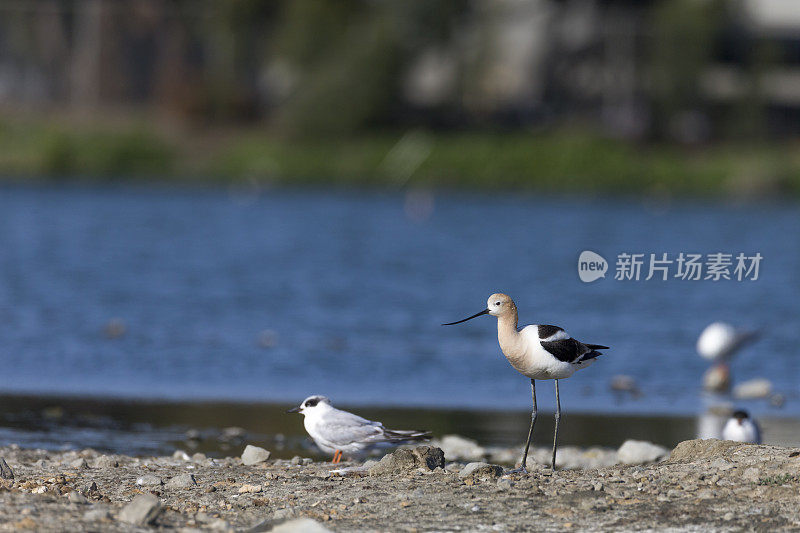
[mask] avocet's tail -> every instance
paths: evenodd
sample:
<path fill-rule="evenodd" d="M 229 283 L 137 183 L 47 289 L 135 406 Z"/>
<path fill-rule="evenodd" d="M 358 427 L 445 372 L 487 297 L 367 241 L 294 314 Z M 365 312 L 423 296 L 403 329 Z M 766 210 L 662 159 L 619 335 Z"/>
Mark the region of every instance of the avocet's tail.
<path fill-rule="evenodd" d="M 590 361 L 604 354 L 596 350 L 609 349 L 609 347 L 601 345 L 595 344 L 584 344 L 590 351 L 588 351 L 582 355 L 580 357 L 577 362 L 581 363 Z"/>
<path fill-rule="evenodd" d="M 586 344 L 587 347 L 593 350 L 610 349 L 608 346 L 606 346 L 595 344 Z"/>

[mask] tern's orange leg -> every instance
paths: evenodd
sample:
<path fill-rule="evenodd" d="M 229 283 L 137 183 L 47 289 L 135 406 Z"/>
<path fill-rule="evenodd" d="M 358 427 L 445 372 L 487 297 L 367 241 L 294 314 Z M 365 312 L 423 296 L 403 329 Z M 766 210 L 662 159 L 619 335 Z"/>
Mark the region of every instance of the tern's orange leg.
<path fill-rule="evenodd" d="M 336 450 L 334 455 L 333 458 L 333 464 L 337 464 L 341 461 L 342 453 L 340 450 Z"/>

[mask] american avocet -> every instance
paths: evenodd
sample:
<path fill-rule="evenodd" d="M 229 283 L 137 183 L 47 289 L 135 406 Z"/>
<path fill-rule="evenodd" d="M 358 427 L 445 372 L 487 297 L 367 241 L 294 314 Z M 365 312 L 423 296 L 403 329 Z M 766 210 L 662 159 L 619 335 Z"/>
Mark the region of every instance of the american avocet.
<path fill-rule="evenodd" d="M 502 351 L 509 362 L 516 370 L 530 379 L 533 405 L 530 427 L 520 469 L 513 472 L 527 472 L 526 465 L 527 457 L 537 414 L 537 407 L 535 389 L 535 380 L 555 379 L 556 408 L 552 460 L 552 468 L 555 469 L 560 408 L 559 387 L 558 380 L 570 377 L 573 373 L 592 364 L 595 358 L 603 354 L 595 350 L 609 348 L 601 345 L 582 343 L 572 338 L 560 327 L 549 325 L 531 325 L 518 329 L 518 314 L 516 305 L 510 297 L 501 293 L 495 293 L 489 297 L 486 309 L 465 319 L 442 325 L 452 325 L 461 323 L 485 314 L 496 316 L 498 320 L 498 340 Z"/>
<path fill-rule="evenodd" d="M 740 442 L 761 444 L 761 433 L 758 424 L 750 417 L 746 411 L 740 410 L 736 410 L 727 422 L 722 431 L 722 439 Z"/>
<path fill-rule="evenodd" d="M 319 448 L 325 452 L 334 454 L 333 463 L 339 463 L 344 453 L 351 457 L 361 455 L 368 449 L 385 445 L 395 445 L 413 441 L 426 440 L 430 435 L 426 431 L 388 430 L 379 422 L 368 420 L 349 412 L 334 408 L 327 397 L 315 395 L 307 398 L 298 406 L 288 410 L 289 413 L 298 412 L 304 415 L 304 427 Z"/>
<path fill-rule="evenodd" d="M 758 336 L 758 332 L 754 330 L 749 330 L 739 329 L 730 324 L 722 322 L 714 322 L 706 327 L 700 335 L 698 339 L 696 347 L 697 351 L 703 358 L 717 362 L 722 362 L 726 361 L 745 344 L 753 340 Z"/>

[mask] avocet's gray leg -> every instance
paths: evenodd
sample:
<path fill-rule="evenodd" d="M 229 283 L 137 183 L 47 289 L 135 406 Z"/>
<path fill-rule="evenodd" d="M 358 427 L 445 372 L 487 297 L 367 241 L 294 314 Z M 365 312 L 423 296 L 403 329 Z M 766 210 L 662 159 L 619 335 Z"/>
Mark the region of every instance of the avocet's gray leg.
<path fill-rule="evenodd" d="M 555 380 L 556 406 L 555 421 L 555 425 L 553 445 L 552 460 L 551 466 L 553 471 L 555 470 L 556 460 L 558 433 L 559 422 L 561 417 L 560 405 L 559 390 L 559 385 L 558 380 Z"/>
<path fill-rule="evenodd" d="M 526 445 L 524 451 L 520 468 L 511 471 L 510 473 L 527 473 L 527 469 L 526 467 L 529 448 L 532 441 L 532 436 L 537 414 L 537 406 L 535 390 L 535 381 L 531 378 L 531 389 L 533 405 L 531 415 L 531 420 Z"/>

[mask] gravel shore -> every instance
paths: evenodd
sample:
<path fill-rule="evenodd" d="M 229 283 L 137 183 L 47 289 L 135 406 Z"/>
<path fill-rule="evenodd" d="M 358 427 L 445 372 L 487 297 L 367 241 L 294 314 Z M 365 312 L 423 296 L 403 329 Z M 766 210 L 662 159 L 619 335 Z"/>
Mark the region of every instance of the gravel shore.
<path fill-rule="evenodd" d="M 452 462 L 437 447 L 427 446 L 396 451 L 378 462 L 333 464 L 306 460 L 267 460 L 264 453 L 247 453 L 247 467 L 240 458 L 214 459 L 178 452 L 172 457 L 133 457 L 101 454 L 92 450 L 57 452 L 0 447 L 0 488 L 0 530 L 71 531 L 141 531 L 147 529 L 241 531 L 437 531 L 616 530 L 671 529 L 676 531 L 745 530 L 777 531 L 800 528 L 800 449 L 751 445 L 713 440 L 682 441 L 664 461 L 643 465 L 618 465 L 599 468 L 558 470 L 553 474 L 543 467 L 533 464 L 529 475 L 503 475 L 503 468 L 487 463 Z"/>

